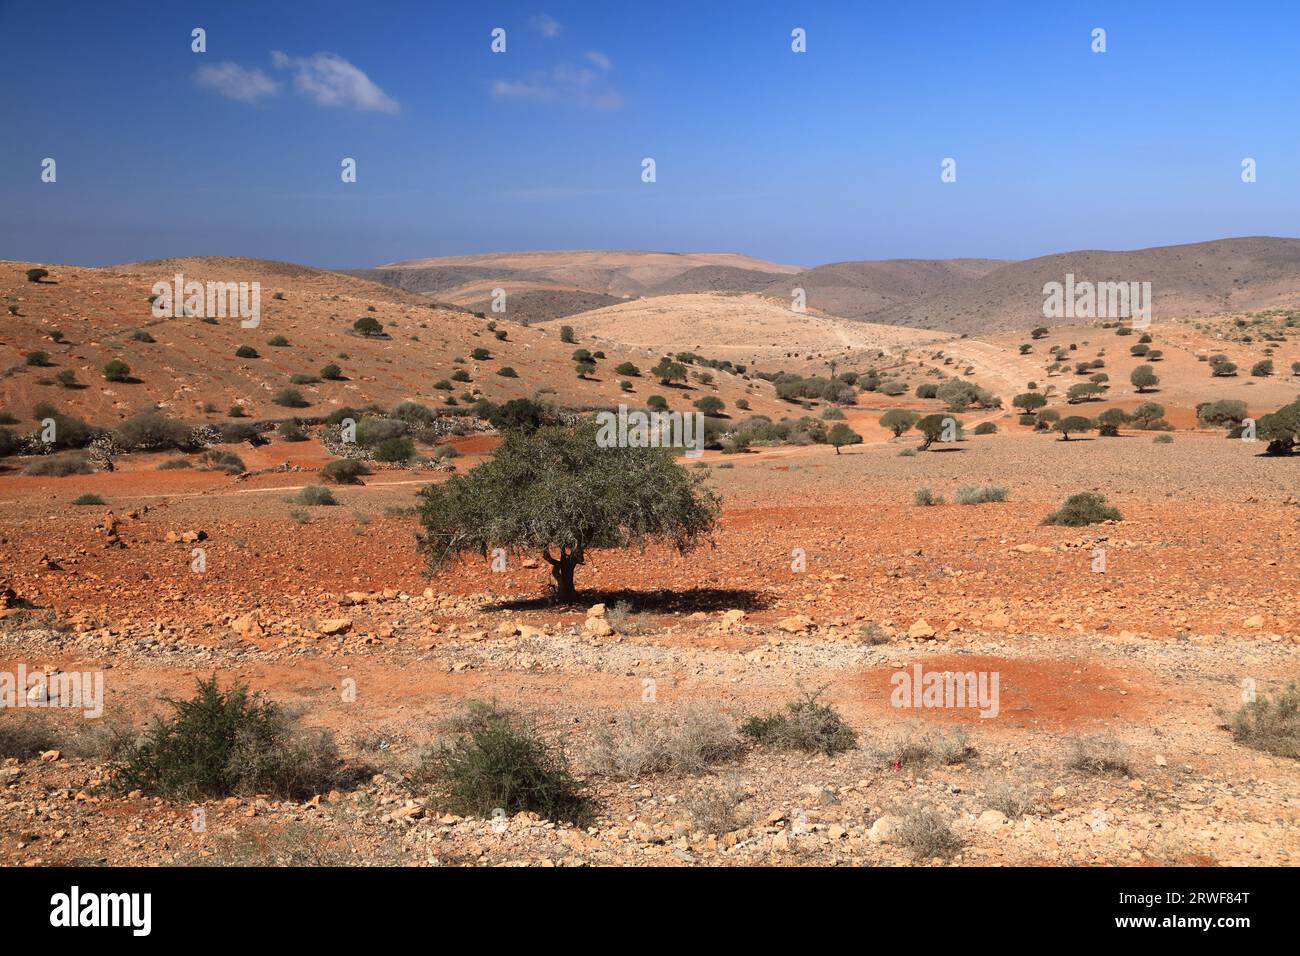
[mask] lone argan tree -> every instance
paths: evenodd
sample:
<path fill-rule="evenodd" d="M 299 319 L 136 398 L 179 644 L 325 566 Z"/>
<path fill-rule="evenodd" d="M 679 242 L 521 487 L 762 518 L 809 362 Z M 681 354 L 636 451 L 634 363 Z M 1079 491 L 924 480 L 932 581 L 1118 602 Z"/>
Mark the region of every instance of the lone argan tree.
<path fill-rule="evenodd" d="M 675 462 L 670 448 L 601 447 L 597 442 L 598 426 L 590 421 L 575 428 L 547 426 L 530 433 L 509 431 L 493 458 L 465 474 L 421 490 L 419 547 L 434 571 L 461 553 L 489 554 L 499 548 L 516 555 L 539 551 L 551 568 L 557 600 L 568 603 L 577 598 L 573 574 L 592 549 L 642 547 L 651 540 L 665 541 L 683 553 L 709 538 L 720 513 L 720 500 L 698 473 L 690 473 Z"/>

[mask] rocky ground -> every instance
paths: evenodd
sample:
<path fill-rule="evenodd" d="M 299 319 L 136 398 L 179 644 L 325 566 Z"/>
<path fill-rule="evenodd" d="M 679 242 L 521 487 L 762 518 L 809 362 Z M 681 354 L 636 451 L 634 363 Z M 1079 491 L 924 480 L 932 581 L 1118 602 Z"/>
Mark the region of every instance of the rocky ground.
<path fill-rule="evenodd" d="M 715 547 L 684 556 L 658 551 L 597 555 L 579 573 L 593 607 L 553 608 L 541 600 L 547 572 L 535 558 L 514 558 L 501 574 L 476 561 L 426 580 L 414 550 L 413 492 L 430 476 L 385 470 L 301 522 L 289 517 L 291 489 L 312 480 L 288 471 L 246 479 L 153 472 L 147 455 L 112 474 L 60 479 L 3 478 L 0 565 L 13 592 L 0 623 L 0 669 L 103 670 L 109 721 L 138 723 L 208 675 L 241 680 L 334 732 L 359 782 L 301 803 L 246 797 L 203 804 L 205 827 L 195 832 L 195 805 L 101 791 L 108 769 L 89 722 L 64 711 L 15 710 L 0 721 L 53 720 L 57 748 L 0 766 L 0 862 L 7 865 L 248 863 L 471 864 L 1292 864 L 1300 853 L 1298 765 L 1239 745 L 1225 727 L 1247 683 L 1268 695 L 1296 677 L 1300 635 L 1296 550 L 1300 537 L 1294 461 L 1262 459 L 1248 445 L 1181 431 L 1172 445 L 1153 445 L 1148 435 L 1070 443 L 1019 433 L 973 438 L 957 451 L 898 457 L 906 442 L 873 442 L 836 456 L 830 448 L 776 449 L 707 462 L 726 505 Z M 599 807 L 584 829 L 528 817 L 462 820 L 433 807 L 409 774 L 450 715 L 475 698 L 536 715 L 549 739 L 562 744 Z M 631 716 L 655 720 L 703 708 L 737 722 L 818 690 L 858 735 L 858 747 L 832 757 L 750 747 L 706 772 L 610 777 L 591 757 L 597 738 Z M 998 673 L 1002 691 L 998 716 L 984 719 L 970 709 L 893 707 L 890 677 L 919 664 L 928 670 Z M 1068 492 L 1103 491 L 1126 520 L 1077 530 L 1038 524 Z M 1010 489 L 1001 505 L 914 507 L 911 491 L 992 482 Z M 1092 772 L 1070 765 L 1079 740 L 1108 739 L 1127 766 Z M 913 826 L 924 807 L 951 827 L 957 842 L 931 856 Z M 67 505 L 91 481 L 109 505 L 86 509 Z M 191 571 L 194 548 L 205 550 L 206 570 Z M 1106 551 L 1106 573 L 1093 571 L 1097 549 Z"/>

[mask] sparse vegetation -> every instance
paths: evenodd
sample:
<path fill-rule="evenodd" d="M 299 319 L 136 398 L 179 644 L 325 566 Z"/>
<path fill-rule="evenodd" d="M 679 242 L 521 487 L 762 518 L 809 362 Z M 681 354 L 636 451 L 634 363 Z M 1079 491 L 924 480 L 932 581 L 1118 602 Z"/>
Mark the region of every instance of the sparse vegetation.
<path fill-rule="evenodd" d="M 763 746 L 779 750 L 794 750 L 831 756 L 857 747 L 857 736 L 833 707 L 820 702 L 820 692 L 812 692 L 789 704 L 781 711 L 762 716 L 749 717 L 740 727 L 740 733 Z"/>
<path fill-rule="evenodd" d="M 1120 512 L 1115 508 L 1106 504 L 1105 496 L 1092 492 L 1081 492 L 1069 496 L 1060 509 L 1043 519 L 1043 524 L 1076 527 L 1111 520 L 1117 521 L 1123 520 Z"/>

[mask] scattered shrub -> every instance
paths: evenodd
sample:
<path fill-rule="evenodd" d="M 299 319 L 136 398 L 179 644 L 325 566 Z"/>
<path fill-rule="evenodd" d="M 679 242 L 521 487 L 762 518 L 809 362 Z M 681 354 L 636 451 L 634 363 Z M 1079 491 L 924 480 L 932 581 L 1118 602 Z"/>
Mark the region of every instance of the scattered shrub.
<path fill-rule="evenodd" d="M 444 741 L 425 754 L 411 779 L 414 786 L 428 790 L 433 805 L 442 811 L 467 816 L 489 817 L 498 809 L 510 815 L 523 811 L 535 812 L 547 820 L 586 824 L 592 817 L 592 804 L 571 772 L 565 754 L 545 741 L 535 725 L 514 713 L 491 706 L 481 706 L 471 711 L 463 724 L 464 729 L 449 741 Z"/>
<path fill-rule="evenodd" d="M 130 368 L 128 364 L 120 360 L 115 359 L 107 363 L 103 368 L 103 374 L 105 379 L 112 382 L 128 382 L 130 379 Z"/>
<path fill-rule="evenodd" d="M 306 407 L 310 404 L 304 397 L 300 391 L 296 388 L 289 387 L 279 391 L 272 397 L 272 402 L 279 406 L 293 408 L 301 408 Z"/>
<path fill-rule="evenodd" d="M 929 807 L 922 807 L 909 812 L 902 818 L 898 830 L 898 842 L 907 848 L 915 859 L 947 858 L 958 852 L 964 843 L 952 829 L 947 816 Z"/>
<path fill-rule="evenodd" d="M 415 447 L 410 438 L 403 436 L 385 439 L 376 445 L 374 451 L 374 456 L 377 461 L 392 463 L 404 463 L 415 457 Z"/>
<path fill-rule="evenodd" d="M 242 345 L 236 349 L 235 356 L 239 358 L 248 359 L 255 359 L 260 357 L 256 349 L 250 346 Z"/>
<path fill-rule="evenodd" d="M 370 468 L 363 462 L 351 459 L 337 459 L 327 463 L 321 470 L 320 474 L 323 480 L 336 484 L 361 484 L 360 478 L 371 473 Z"/>
<path fill-rule="evenodd" d="M 1091 774 L 1111 773 L 1126 774 L 1130 771 L 1126 750 L 1118 739 L 1109 735 L 1084 738 L 1075 738 L 1071 740 L 1069 753 L 1066 761 L 1069 768 L 1078 771 Z"/>
<path fill-rule="evenodd" d="M 1123 520 L 1120 512 L 1115 508 L 1107 505 L 1105 496 L 1091 492 L 1081 492 L 1069 496 L 1060 509 L 1043 519 L 1043 524 L 1076 527 L 1111 520 L 1117 521 Z"/>
<path fill-rule="evenodd" d="M 24 470 L 24 474 L 32 476 L 53 477 L 66 477 L 72 475 L 84 475 L 93 473 L 93 468 L 88 455 L 83 452 L 77 451 L 42 457 L 31 461 Z"/>
<path fill-rule="evenodd" d="M 986 503 L 1005 502 L 1008 492 L 1005 487 L 989 485 L 981 487 L 961 487 L 956 493 L 956 500 L 959 504 L 968 505 L 976 505 Z"/>
<path fill-rule="evenodd" d="M 813 692 L 787 705 L 783 711 L 749 718 L 741 725 L 740 733 L 759 744 L 781 750 L 795 750 L 807 752 L 817 752 L 830 756 L 851 749 L 857 745 L 857 736 L 832 707 L 819 702 L 820 692 Z"/>
<path fill-rule="evenodd" d="M 633 780 L 661 773 L 702 774 L 714 765 L 736 759 L 743 748 L 733 723 L 723 714 L 696 706 L 665 717 L 650 717 L 631 711 L 625 712 L 615 727 L 603 727 L 596 733 L 590 757 L 590 766 L 594 772 L 619 780 Z"/>
<path fill-rule="evenodd" d="M 199 681 L 197 694 L 188 701 L 165 700 L 174 712 L 169 718 L 156 718 L 149 731 L 115 764 L 116 774 L 110 785 L 119 792 L 138 790 L 152 796 L 186 799 L 218 798 L 238 794 L 266 793 L 282 799 L 300 799 L 325 792 L 341 779 L 341 763 L 332 736 L 324 731 L 305 731 L 279 707 L 237 683 L 223 692 L 218 687 L 215 675 L 207 681 Z"/>
<path fill-rule="evenodd" d="M 1261 695 L 1241 707 L 1233 717 L 1230 725 L 1235 740 L 1245 746 L 1279 756 L 1300 760 L 1300 687 L 1293 681 L 1273 698 Z"/>
<path fill-rule="evenodd" d="M 80 506 L 105 505 L 106 503 L 102 497 L 94 493 L 84 493 L 73 500 L 73 505 Z"/>
<path fill-rule="evenodd" d="M 310 485 L 301 489 L 294 498 L 295 503 L 311 506 L 330 506 L 337 505 L 337 501 L 330 490 L 324 486 Z"/>

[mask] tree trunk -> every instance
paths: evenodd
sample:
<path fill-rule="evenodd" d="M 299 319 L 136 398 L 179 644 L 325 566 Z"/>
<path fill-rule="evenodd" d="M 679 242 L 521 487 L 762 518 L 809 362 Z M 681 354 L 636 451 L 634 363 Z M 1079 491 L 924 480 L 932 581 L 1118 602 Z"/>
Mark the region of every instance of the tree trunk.
<path fill-rule="evenodd" d="M 571 553 L 562 548 L 558 558 L 552 558 L 548 551 L 543 552 L 544 559 L 550 564 L 555 586 L 556 599 L 562 603 L 573 603 L 577 598 L 577 593 L 574 582 L 574 577 L 577 565 L 583 564 L 583 552 L 579 550 Z"/>

